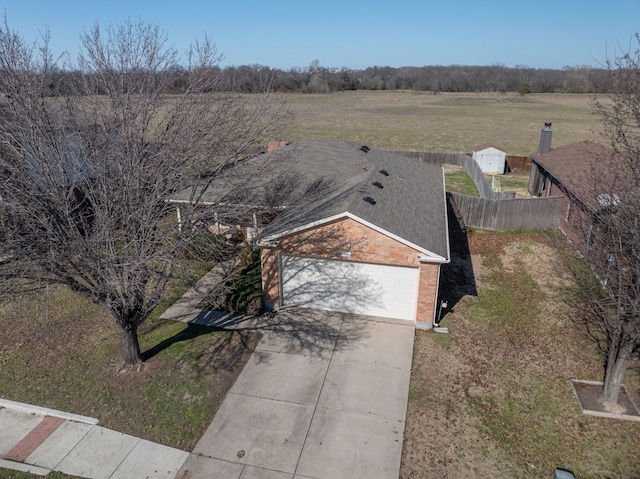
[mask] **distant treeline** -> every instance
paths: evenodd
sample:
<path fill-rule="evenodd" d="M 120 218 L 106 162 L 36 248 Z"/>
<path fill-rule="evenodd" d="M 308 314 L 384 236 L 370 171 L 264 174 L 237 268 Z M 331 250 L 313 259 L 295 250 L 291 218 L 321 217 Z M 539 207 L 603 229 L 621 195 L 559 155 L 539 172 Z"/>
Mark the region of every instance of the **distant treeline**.
<path fill-rule="evenodd" d="M 522 67 L 510 68 L 503 66 L 436 66 L 392 68 L 375 66 L 360 70 L 343 68 L 339 69 L 323 68 L 314 61 L 309 68 L 301 69 L 279 70 L 261 66 L 250 66 L 228 67 L 223 70 L 223 75 L 228 83 L 245 92 L 253 91 L 268 78 L 273 78 L 275 90 L 283 92 L 323 93 L 350 90 L 406 90 L 438 92 L 499 92 L 546 93 L 560 92 L 573 93 L 605 93 L 609 81 L 607 70 L 584 66 L 578 67 L 566 67 L 560 70 Z"/>
<path fill-rule="evenodd" d="M 374 66 L 362 70 L 345 68 L 324 68 L 315 61 L 309 67 L 283 70 L 257 65 L 217 68 L 210 73 L 218 76 L 220 90 L 248 93 L 264 91 L 265 85 L 278 92 L 323 93 L 351 90 L 405 90 L 438 92 L 518 92 L 522 94 L 533 93 L 605 93 L 609 82 L 607 70 L 585 66 L 565 67 L 559 70 L 530 68 L 525 66 L 510 68 L 501 65 L 485 66 L 434 66 L 393 68 Z M 59 70 L 51 78 L 51 89 L 58 87 L 58 93 L 73 88 L 73 84 L 79 76 L 76 72 Z M 161 73 L 172 75 L 174 79 L 169 93 L 179 93 L 184 91 L 188 72 L 180 66 Z"/>

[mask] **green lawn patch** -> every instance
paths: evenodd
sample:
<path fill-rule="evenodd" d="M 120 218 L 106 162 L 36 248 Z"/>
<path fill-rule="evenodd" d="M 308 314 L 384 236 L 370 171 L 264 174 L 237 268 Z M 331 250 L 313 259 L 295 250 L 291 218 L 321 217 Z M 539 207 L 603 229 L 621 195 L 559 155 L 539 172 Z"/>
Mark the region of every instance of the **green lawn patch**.
<path fill-rule="evenodd" d="M 462 170 L 445 171 L 445 188 L 447 192 L 457 193 L 469 196 L 479 196 L 477 189 L 471 178 Z"/>
<path fill-rule="evenodd" d="M 50 286 L 48 294 L 38 293 L 6 305 L 0 313 L 0 323 L 3 333 L 0 343 L 0 397 L 97 418 L 103 426 L 152 441 L 190 451 L 211 421 L 226 392 L 242 369 L 258 339 L 258 333 L 230 332 L 153 318 L 144 323 L 140 330 L 140 343 L 146 362 L 142 371 L 114 374 L 121 359 L 120 333 L 116 325 L 104 311 L 65 288 Z"/>

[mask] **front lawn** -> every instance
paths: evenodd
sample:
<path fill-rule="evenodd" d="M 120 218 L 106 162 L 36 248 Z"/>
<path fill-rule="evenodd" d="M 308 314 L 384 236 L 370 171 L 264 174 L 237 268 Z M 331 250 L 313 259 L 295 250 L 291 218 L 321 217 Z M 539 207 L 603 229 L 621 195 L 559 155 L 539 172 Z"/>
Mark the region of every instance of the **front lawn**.
<path fill-rule="evenodd" d="M 487 478 L 491 477 L 534 478 L 551 477 L 556 467 L 572 470 L 579 479 L 640 477 L 640 423 L 582 415 L 569 383 L 572 378 L 602 380 L 602 354 L 573 325 L 567 299 L 571 279 L 544 235 L 532 233 L 495 233 L 475 230 L 468 235 L 469 256 L 460 245 L 453 245 L 452 264 L 443 267 L 445 285 L 457 285 L 443 292 L 451 307 L 440 325 L 449 328 L 449 335 L 420 330 L 416 333 L 401 478 Z M 640 399 L 640 364 L 635 360 L 624 381 L 638 404 Z"/>
<path fill-rule="evenodd" d="M 63 287 L 51 287 L 3 306 L 0 315 L 0 397 L 97 418 L 102 426 L 188 451 L 192 449 L 212 420 L 215 412 L 258 341 L 258 333 L 221 331 L 210 328 L 157 319 L 157 313 L 140 327 L 140 344 L 146 361 L 142 371 L 114 374 L 122 358 L 119 329 L 104 310 Z"/>

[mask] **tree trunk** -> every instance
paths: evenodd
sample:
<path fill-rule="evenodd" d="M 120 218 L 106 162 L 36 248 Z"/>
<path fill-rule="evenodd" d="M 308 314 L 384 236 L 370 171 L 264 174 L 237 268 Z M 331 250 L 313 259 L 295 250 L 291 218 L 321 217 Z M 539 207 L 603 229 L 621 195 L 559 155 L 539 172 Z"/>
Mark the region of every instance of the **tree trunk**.
<path fill-rule="evenodd" d="M 121 326 L 121 333 L 124 359 L 122 367 L 123 368 L 139 369 L 143 361 L 140 349 L 137 332 L 137 326 L 128 325 L 126 326 Z"/>
<path fill-rule="evenodd" d="M 620 348 L 611 344 L 609 348 L 602 395 L 598 400 L 603 403 L 617 403 L 620 389 L 629 362 L 630 354 L 626 347 Z"/>

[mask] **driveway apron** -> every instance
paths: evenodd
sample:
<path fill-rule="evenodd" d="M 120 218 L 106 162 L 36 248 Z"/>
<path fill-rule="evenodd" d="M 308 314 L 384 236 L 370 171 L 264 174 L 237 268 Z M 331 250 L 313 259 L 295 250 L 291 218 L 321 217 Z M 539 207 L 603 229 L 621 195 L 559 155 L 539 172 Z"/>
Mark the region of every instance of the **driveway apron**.
<path fill-rule="evenodd" d="M 299 308 L 283 309 L 261 327 L 264 335 L 247 365 L 228 394 L 210 426 L 177 477 L 194 479 L 204 477 L 239 479 L 258 478 L 369 479 L 397 478 L 399 473 L 407 404 L 415 325 L 407 322 Z"/>

